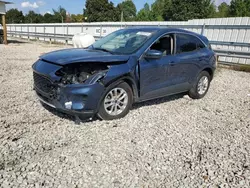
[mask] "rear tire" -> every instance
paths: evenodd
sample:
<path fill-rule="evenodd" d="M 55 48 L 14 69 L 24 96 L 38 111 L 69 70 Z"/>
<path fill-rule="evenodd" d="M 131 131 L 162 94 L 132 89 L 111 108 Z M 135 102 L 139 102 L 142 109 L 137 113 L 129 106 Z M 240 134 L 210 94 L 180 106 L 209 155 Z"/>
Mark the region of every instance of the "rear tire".
<path fill-rule="evenodd" d="M 200 99 L 204 97 L 207 93 L 210 86 L 211 78 L 210 74 L 206 71 L 202 71 L 197 78 L 196 81 L 191 89 L 188 93 L 189 97 L 193 99 Z"/>
<path fill-rule="evenodd" d="M 99 112 L 97 113 L 98 117 L 102 119 L 103 120 L 110 120 L 119 119 L 125 117 L 128 113 L 132 106 L 133 100 L 133 93 L 131 88 L 127 83 L 123 82 L 119 84 L 109 89 L 108 89 L 103 98 L 100 105 Z"/>

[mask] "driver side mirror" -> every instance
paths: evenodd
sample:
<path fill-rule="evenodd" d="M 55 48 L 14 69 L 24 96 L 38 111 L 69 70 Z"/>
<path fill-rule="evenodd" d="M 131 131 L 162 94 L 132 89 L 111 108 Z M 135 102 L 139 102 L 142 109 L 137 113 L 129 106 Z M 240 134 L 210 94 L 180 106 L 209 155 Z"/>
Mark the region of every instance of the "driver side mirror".
<path fill-rule="evenodd" d="M 148 59 L 160 59 L 163 55 L 164 54 L 160 51 L 156 50 L 148 50 L 145 55 L 145 58 Z"/>

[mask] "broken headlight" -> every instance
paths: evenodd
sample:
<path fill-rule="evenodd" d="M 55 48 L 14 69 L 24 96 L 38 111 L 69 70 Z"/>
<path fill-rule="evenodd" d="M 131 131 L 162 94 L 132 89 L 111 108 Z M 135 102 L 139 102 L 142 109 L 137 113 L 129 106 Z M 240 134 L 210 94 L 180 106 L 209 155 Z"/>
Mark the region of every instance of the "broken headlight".
<path fill-rule="evenodd" d="M 91 84 L 95 83 L 99 81 L 105 77 L 108 71 L 106 70 L 104 71 L 102 71 L 95 74 L 91 80 L 90 83 Z"/>
<path fill-rule="evenodd" d="M 84 72 L 79 72 L 81 73 L 73 74 L 67 74 L 63 75 L 61 80 L 62 84 L 66 85 L 69 84 L 75 84 L 84 83 L 91 75 L 91 74 Z"/>
<path fill-rule="evenodd" d="M 96 82 L 103 78 L 106 75 L 108 67 L 106 66 L 100 65 L 90 66 L 84 65 L 86 66 L 82 66 L 78 65 L 80 66 L 67 66 L 63 68 L 56 72 L 56 75 L 61 77 L 61 82 L 63 85 L 74 84 L 81 84 L 88 80 L 89 78 L 89 82 L 87 83 L 91 84 Z"/>

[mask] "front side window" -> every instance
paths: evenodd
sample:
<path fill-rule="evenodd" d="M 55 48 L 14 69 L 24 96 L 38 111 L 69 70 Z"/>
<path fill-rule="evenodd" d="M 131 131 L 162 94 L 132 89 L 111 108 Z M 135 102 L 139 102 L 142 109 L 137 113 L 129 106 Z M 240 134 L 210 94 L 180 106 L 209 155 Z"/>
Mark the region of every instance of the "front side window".
<path fill-rule="evenodd" d="M 162 37 L 153 44 L 150 48 L 152 50 L 157 50 L 162 52 L 163 54 L 163 56 L 170 55 L 173 53 L 173 36 L 171 35 L 166 35 Z"/>
<path fill-rule="evenodd" d="M 153 35 L 154 31 L 144 31 L 132 30 L 129 29 L 125 30 L 120 30 L 113 33 L 101 39 L 93 44 L 92 47 L 94 49 L 108 51 L 112 53 L 125 54 L 130 54 L 135 52 Z"/>
<path fill-rule="evenodd" d="M 203 43 L 196 37 L 191 35 L 181 34 L 177 34 L 176 37 L 176 53 L 178 54 L 182 53 L 195 51 L 205 47 Z"/>

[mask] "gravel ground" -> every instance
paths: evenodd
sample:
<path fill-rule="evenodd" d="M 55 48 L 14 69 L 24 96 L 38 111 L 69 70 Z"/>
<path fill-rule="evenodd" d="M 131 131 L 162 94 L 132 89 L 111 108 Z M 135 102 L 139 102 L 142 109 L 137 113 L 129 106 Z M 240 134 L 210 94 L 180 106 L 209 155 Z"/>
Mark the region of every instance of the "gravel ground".
<path fill-rule="evenodd" d="M 56 113 L 52 113 L 41 106 L 32 89 L 32 73 L 31 66 L 40 54 L 64 47 L 65 46 L 50 46 L 45 44 L 31 43 L 12 43 L 7 46 L 0 45 L 0 181 L 0 187 L 84 187 L 236 187 L 250 187 L 250 95 L 250 74 L 224 69 L 218 70 L 209 92 L 203 100 L 193 100 L 186 96 L 169 97 L 135 105 L 127 117 L 111 122 L 97 120 L 77 125 L 71 119 Z"/>

